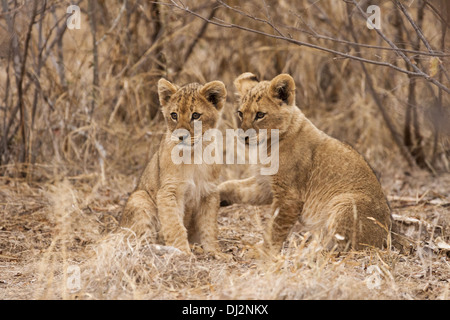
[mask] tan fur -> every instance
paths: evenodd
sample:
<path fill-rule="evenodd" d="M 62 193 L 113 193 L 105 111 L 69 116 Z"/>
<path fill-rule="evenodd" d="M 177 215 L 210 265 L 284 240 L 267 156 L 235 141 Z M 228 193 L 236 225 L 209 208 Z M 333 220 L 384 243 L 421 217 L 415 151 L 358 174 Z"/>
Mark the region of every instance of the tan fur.
<path fill-rule="evenodd" d="M 191 252 L 189 242 L 202 244 L 204 251 L 218 253 L 217 232 L 217 215 L 219 207 L 219 195 L 217 191 L 217 183 L 220 173 L 220 166 L 216 165 L 196 164 L 176 164 L 172 161 L 171 154 L 172 150 L 179 142 L 172 135 L 175 129 L 187 129 L 191 134 L 191 145 L 195 142 L 198 137 L 194 137 L 193 125 L 194 121 L 202 121 L 203 131 L 217 127 L 220 115 L 226 96 L 226 89 L 222 82 L 214 81 L 203 86 L 198 84 L 190 84 L 180 88 L 162 78 L 158 83 L 158 89 L 160 101 L 167 126 L 167 131 L 161 141 L 159 149 L 148 164 L 143 173 L 136 189 L 130 196 L 125 206 L 121 220 L 121 227 L 130 229 L 140 237 L 144 237 L 150 242 L 173 246 L 187 253 Z M 194 120 L 191 115 L 195 112 L 201 114 L 200 119 Z M 175 121 L 171 117 L 171 113 L 177 113 L 178 117 Z"/>
<path fill-rule="evenodd" d="M 271 176 L 258 176 L 244 180 L 227 181 L 219 186 L 222 203 L 244 202 L 253 204 L 272 203 L 273 216 L 264 238 L 264 248 L 274 253 L 279 251 L 294 224 L 299 221 L 304 229 L 312 232 L 320 238 L 328 249 L 335 247 L 338 251 L 386 246 L 391 225 L 390 210 L 380 184 L 372 170 L 362 156 L 349 146 L 327 135 L 315 127 L 303 114 L 295 104 L 295 83 L 291 76 L 284 74 L 277 76 L 271 81 L 258 82 L 254 74 L 246 73 L 234 80 L 241 99 L 239 109 L 242 113 L 241 126 L 242 130 L 255 129 L 279 129 L 279 172 Z M 258 111 L 265 113 L 264 119 L 254 119 Z M 268 193 L 267 184 L 271 185 Z"/>

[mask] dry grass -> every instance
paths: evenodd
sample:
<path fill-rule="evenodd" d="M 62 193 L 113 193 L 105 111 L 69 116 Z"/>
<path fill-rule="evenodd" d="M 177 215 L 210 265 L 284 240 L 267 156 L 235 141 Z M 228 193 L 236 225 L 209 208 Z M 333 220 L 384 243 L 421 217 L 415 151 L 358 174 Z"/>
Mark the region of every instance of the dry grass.
<path fill-rule="evenodd" d="M 385 182 L 385 187 L 396 200 L 391 201 L 393 213 L 399 216 L 418 219 L 404 222 L 403 231 L 416 241 L 417 248 L 409 254 L 401 254 L 395 251 L 378 250 L 351 253 L 339 256 L 322 252 L 317 244 L 306 240 L 308 236 L 293 231 L 282 254 L 270 261 L 253 260 L 251 253 L 254 247 L 262 238 L 261 234 L 270 212 L 269 208 L 237 205 L 221 209 L 219 221 L 220 230 L 219 239 L 222 250 L 233 255 L 233 261 L 219 261 L 201 252 L 201 248 L 194 248 L 195 257 L 185 256 L 170 248 L 136 242 L 132 234 L 117 230 L 117 222 L 126 194 L 112 187 L 118 182 L 107 179 L 108 184 L 97 188 L 85 182 L 84 187 L 66 180 L 40 188 L 32 188 L 15 180 L 3 185 L 0 190 L 2 206 L 0 261 L 0 299 L 265 299 L 449 299 L 450 276 L 449 249 L 439 248 L 438 240 L 448 241 L 450 229 L 448 210 L 448 191 L 441 187 L 449 184 L 449 176 L 442 178 L 441 185 L 435 183 L 426 175 L 402 177 L 403 186 L 398 186 L 399 177 Z M 73 292 L 69 279 L 74 275 L 67 271 L 69 266 L 79 266 L 81 285 Z M 435 199 L 445 199 L 442 204 Z"/>
<path fill-rule="evenodd" d="M 186 62 L 185 52 L 200 30 L 203 22 L 165 7 L 161 9 L 161 20 L 164 25 L 163 35 L 153 42 L 149 3 L 136 0 L 128 2 L 137 9 L 130 16 L 122 15 L 119 3 L 98 8 L 98 23 L 100 85 L 93 97 L 91 36 L 87 16 L 83 15 L 82 30 L 67 31 L 63 41 L 65 87 L 56 68 L 59 59 L 55 48 L 41 70 L 37 112 L 33 128 L 29 127 L 28 149 L 31 160 L 21 164 L 15 160 L 20 151 L 20 134 L 13 136 L 7 154 L 2 154 L 0 170 L 0 299 L 367 299 L 450 299 L 450 252 L 444 245 L 450 243 L 449 128 L 443 127 L 433 168 L 436 174 L 406 167 L 365 84 L 365 77 L 358 62 L 340 59 L 324 53 L 244 32 L 208 26 Z M 366 157 L 378 174 L 403 232 L 415 241 L 417 247 L 409 254 L 378 250 L 336 256 L 323 253 L 315 243 L 307 240 L 307 235 L 293 232 L 289 238 L 283 253 L 272 261 L 256 261 L 251 256 L 252 249 L 261 239 L 265 223 L 270 213 L 268 208 L 236 205 L 221 209 L 219 220 L 221 250 L 233 255 L 233 261 L 218 261 L 194 247 L 195 257 L 186 257 L 169 248 L 136 243 L 132 234 L 117 231 L 121 210 L 164 127 L 160 115 L 150 117 L 158 108 L 155 97 L 155 83 L 162 75 L 178 83 L 220 79 L 228 86 L 229 98 L 222 127 L 235 127 L 233 78 L 250 70 L 266 80 L 282 72 L 293 74 L 297 84 L 297 104 L 320 129 L 351 144 Z M 304 27 L 289 9 L 295 8 L 311 26 L 325 34 L 335 34 L 337 30 L 345 38 L 346 11 L 344 2 L 323 0 L 318 9 L 307 1 L 279 1 L 279 8 L 271 17 L 283 25 Z M 410 79 L 391 70 L 369 65 L 368 69 L 398 132 L 402 129 Z M 436 92 L 424 80 L 417 80 L 417 100 L 424 151 L 429 159 L 433 151 L 433 134 L 437 119 L 433 99 Z M 0 92 L 4 108 L 0 108 L 1 128 L 16 102 L 16 88 L 12 85 L 5 101 L 6 88 L 2 86 Z M 435 48 L 439 47 L 439 30 L 431 13 L 425 16 L 425 34 Z M 385 32 L 393 37 L 391 3 L 383 3 Z M 361 49 L 363 53 L 381 56 L 389 62 L 403 64 L 392 52 Z M 246 176 L 246 167 L 226 167 L 222 179 Z M 361 42 L 379 46 L 377 38 L 365 28 L 360 29 Z M 28 79 L 32 86 L 24 93 L 26 112 L 30 115 L 34 94 L 33 82 Z M 258 1 L 246 1 L 245 9 L 262 16 L 266 13 Z M 0 50 L 0 82 L 5 84 L 7 76 L 7 59 Z M 79 266 L 81 285 L 79 290 L 71 290 L 73 266 Z M 25 28 L 29 12 L 24 7 L 17 12 L 17 28 Z M 192 6 L 207 16 L 212 7 L 196 0 Z M 43 30 L 48 33 L 55 20 L 49 13 L 44 19 Z M 34 29 L 30 56 L 36 57 L 38 40 Z M 258 25 L 239 15 L 233 17 L 235 23 Z M 163 70 L 155 60 L 159 51 L 164 52 L 165 62 Z M 306 34 L 290 30 L 291 34 L 301 40 L 309 40 Z M 445 124 L 450 115 L 447 108 L 438 118 Z M 66 12 L 64 5 L 56 1 L 56 13 Z M 225 11 L 216 12 L 218 18 L 230 19 Z M 315 40 L 320 44 L 335 48 L 339 45 Z M 443 66 L 450 66 L 448 57 L 442 59 Z M 444 95 L 444 105 L 448 106 L 450 96 Z M 431 59 L 424 57 L 422 63 L 427 66 Z M 31 74 L 36 64 L 29 63 Z M 119 16 L 119 24 L 111 23 Z M 332 24 L 325 17 L 333 17 Z"/>

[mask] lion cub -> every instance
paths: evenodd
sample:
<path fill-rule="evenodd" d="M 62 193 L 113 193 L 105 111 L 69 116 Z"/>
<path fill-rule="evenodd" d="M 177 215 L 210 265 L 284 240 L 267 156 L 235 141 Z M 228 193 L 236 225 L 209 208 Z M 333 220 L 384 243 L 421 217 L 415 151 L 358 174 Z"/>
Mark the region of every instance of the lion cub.
<path fill-rule="evenodd" d="M 293 225 L 299 221 L 305 231 L 309 231 L 318 236 L 327 249 L 335 247 L 339 251 L 345 251 L 351 248 L 358 250 L 367 247 L 382 247 L 387 244 L 391 224 L 390 209 L 380 184 L 372 170 L 362 156 L 349 146 L 327 135 L 318 129 L 309 121 L 295 104 L 295 83 L 290 75 L 282 74 L 269 81 L 258 82 L 256 76 L 250 73 L 244 73 L 234 81 L 240 97 L 238 113 L 242 130 L 254 129 L 257 144 L 263 139 L 271 140 L 270 135 L 260 136 L 258 129 L 279 129 L 279 171 L 271 176 L 257 176 L 244 180 L 238 180 L 225 182 L 219 186 L 221 200 L 221 204 L 242 203 L 260 204 L 271 203 L 273 215 L 264 238 L 264 250 L 273 253 L 279 252 Z"/>
<path fill-rule="evenodd" d="M 172 154 L 175 147 L 185 146 L 194 148 L 197 144 L 199 136 L 194 136 L 194 124 L 201 121 L 203 131 L 217 127 L 220 116 L 227 94 L 224 84 L 218 80 L 202 85 L 194 83 L 179 87 L 164 79 L 160 79 L 158 83 L 159 99 L 167 126 L 167 131 L 161 141 L 158 152 L 154 155 L 146 167 L 135 190 L 130 196 L 124 209 L 120 224 L 125 228 L 129 228 L 140 237 L 145 237 L 151 242 L 175 247 L 186 253 L 191 253 L 189 243 L 200 243 L 205 251 L 220 255 L 217 240 L 218 229 L 217 220 L 219 205 L 219 195 L 217 189 L 217 183 L 220 173 L 218 165 L 174 163 Z"/>

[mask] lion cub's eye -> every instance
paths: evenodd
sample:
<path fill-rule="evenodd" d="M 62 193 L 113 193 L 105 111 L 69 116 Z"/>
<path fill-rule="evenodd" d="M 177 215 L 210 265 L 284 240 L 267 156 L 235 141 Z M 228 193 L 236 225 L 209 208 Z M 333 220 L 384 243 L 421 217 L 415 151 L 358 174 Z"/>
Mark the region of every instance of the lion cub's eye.
<path fill-rule="evenodd" d="M 199 119 L 201 115 L 201 114 L 194 112 L 192 115 L 192 119 L 195 120 Z"/>
<path fill-rule="evenodd" d="M 257 120 L 260 119 L 264 118 L 266 114 L 262 112 L 257 112 L 255 119 Z"/>
<path fill-rule="evenodd" d="M 241 118 L 242 120 L 243 116 L 243 113 L 241 111 L 237 111 L 237 113 L 240 119 Z"/>
<path fill-rule="evenodd" d="M 175 120 L 177 120 L 177 113 L 172 113 L 170 114 L 172 119 Z"/>

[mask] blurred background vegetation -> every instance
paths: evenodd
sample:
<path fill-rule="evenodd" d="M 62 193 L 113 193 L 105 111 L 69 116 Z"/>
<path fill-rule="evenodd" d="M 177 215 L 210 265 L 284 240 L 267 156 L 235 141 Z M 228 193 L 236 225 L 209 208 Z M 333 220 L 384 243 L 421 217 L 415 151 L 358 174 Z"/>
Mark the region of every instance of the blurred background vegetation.
<path fill-rule="evenodd" d="M 25 179 L 29 182 L 49 181 L 60 175 L 83 179 L 93 175 L 103 180 L 114 174 L 136 175 L 143 166 L 164 126 L 157 99 L 156 83 L 162 76 L 178 84 L 223 80 L 229 92 L 223 127 L 234 127 L 235 91 L 233 80 L 243 72 L 253 72 L 261 79 L 270 79 L 280 73 L 291 73 L 297 84 L 297 105 L 320 129 L 352 145 L 367 158 L 378 172 L 389 168 L 421 168 L 436 174 L 450 170 L 450 104 L 449 51 L 450 2 L 443 0 L 390 1 L 283 0 L 215 1 L 194 0 L 153 2 L 146 0 L 78 0 L 74 2 L 50 0 L 1 0 L 0 31 L 0 175 Z M 365 10 L 373 3 L 381 8 L 381 30 L 370 30 L 366 24 Z M 67 29 L 67 20 L 74 14 L 66 11 L 70 4 L 80 6 L 80 29 Z"/>

